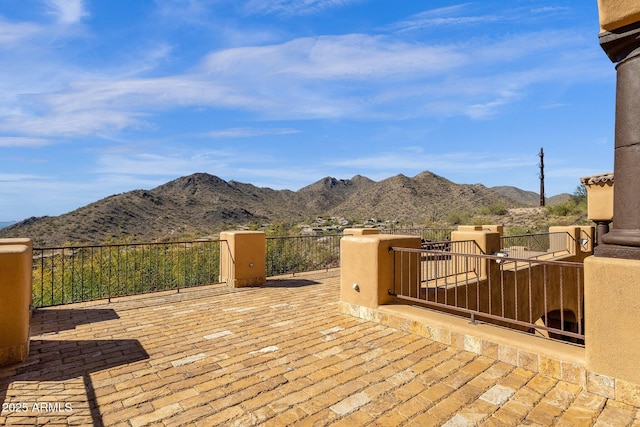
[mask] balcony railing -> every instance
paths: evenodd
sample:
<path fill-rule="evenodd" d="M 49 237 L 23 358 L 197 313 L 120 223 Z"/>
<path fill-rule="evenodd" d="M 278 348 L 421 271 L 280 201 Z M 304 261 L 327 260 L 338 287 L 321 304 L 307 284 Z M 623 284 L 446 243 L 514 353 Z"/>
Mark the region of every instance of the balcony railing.
<path fill-rule="evenodd" d="M 422 243 L 421 248 L 427 251 L 422 255 L 422 261 L 428 261 L 423 264 L 424 268 L 423 272 L 422 279 L 428 281 L 456 277 L 462 274 L 477 276 L 481 270 L 481 262 L 479 258 L 474 259 L 456 254 L 481 254 L 482 250 L 474 240 L 467 241 L 458 241 L 428 242 Z"/>
<path fill-rule="evenodd" d="M 223 240 L 199 240 L 184 242 L 73 246 L 65 246 L 45 248 L 34 248 L 33 273 L 33 307 L 43 307 L 169 290 L 179 291 L 184 288 L 220 283 L 221 251 L 228 251 L 227 242 Z M 266 239 L 266 256 L 267 276 L 296 273 L 339 267 L 340 241 L 341 235 L 316 236 L 276 237 Z"/>
<path fill-rule="evenodd" d="M 505 236 L 501 237 L 501 251 L 510 257 L 521 258 L 551 258 L 559 256 L 571 254 L 572 250 L 576 243 L 574 238 L 568 232 L 552 232 L 550 233 L 528 234 L 521 235 Z"/>
<path fill-rule="evenodd" d="M 33 277 L 33 303 L 35 307 L 50 306 L 167 290 L 173 290 L 206 284 L 218 283 L 220 272 L 220 255 L 221 247 L 226 248 L 226 242 L 218 240 L 203 240 L 199 241 L 164 243 L 152 243 L 34 248 Z"/>
<path fill-rule="evenodd" d="M 531 333 L 578 343 L 584 343 L 583 312 L 584 279 L 583 264 L 579 263 L 537 259 L 505 258 L 499 256 L 473 253 L 465 253 L 428 249 L 394 248 L 396 279 L 388 293 L 411 303 L 465 316 L 475 322 L 480 321 L 496 324 Z"/>
<path fill-rule="evenodd" d="M 267 276 L 289 274 L 340 267 L 340 240 L 343 235 L 325 235 L 323 236 L 270 237 L 266 239 L 266 260 Z"/>
<path fill-rule="evenodd" d="M 382 229 L 380 233 L 386 234 L 405 235 L 420 236 L 424 242 L 438 242 L 450 240 L 453 229 L 416 227 L 394 227 L 389 229 Z"/>

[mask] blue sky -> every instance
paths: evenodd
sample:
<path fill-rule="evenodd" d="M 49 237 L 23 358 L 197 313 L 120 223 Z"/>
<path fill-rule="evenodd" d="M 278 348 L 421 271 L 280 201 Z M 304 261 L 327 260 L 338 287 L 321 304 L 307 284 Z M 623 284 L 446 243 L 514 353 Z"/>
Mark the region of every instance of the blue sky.
<path fill-rule="evenodd" d="M 538 150 L 544 146 L 546 196 L 575 191 L 580 177 L 613 170 L 615 68 L 598 45 L 597 0 L 390 1 L 386 0 L 161 0 L 156 1 L 0 0 L 0 221 L 65 213 L 107 196 L 135 189 L 149 189 L 181 176 L 202 172 L 263 187 L 296 190 L 326 176 L 347 179 L 359 174 L 378 181 L 401 173 L 410 177 L 427 170 L 458 183 L 513 186 L 538 192 Z"/>

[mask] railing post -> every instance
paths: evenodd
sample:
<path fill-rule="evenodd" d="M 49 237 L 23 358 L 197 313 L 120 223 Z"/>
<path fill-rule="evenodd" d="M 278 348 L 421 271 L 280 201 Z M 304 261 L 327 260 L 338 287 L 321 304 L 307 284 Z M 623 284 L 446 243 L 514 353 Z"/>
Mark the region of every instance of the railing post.
<path fill-rule="evenodd" d="M 21 239 L 0 239 L 0 365 L 8 364 L 23 361 L 28 357 L 29 349 L 29 329 L 30 307 L 32 295 L 32 248 L 30 240 L 27 244 L 17 244 Z"/>
<path fill-rule="evenodd" d="M 264 232 L 256 231 L 225 231 L 220 234 L 220 240 L 226 240 L 229 251 L 221 251 L 220 281 L 225 282 L 232 287 L 236 288 L 239 287 L 258 286 L 264 284 L 266 280 L 266 236 Z"/>

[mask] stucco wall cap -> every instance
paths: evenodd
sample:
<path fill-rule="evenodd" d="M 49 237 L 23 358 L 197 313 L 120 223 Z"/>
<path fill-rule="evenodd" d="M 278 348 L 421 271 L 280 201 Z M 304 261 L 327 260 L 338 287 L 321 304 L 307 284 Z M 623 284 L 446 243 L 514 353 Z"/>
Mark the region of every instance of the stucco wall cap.
<path fill-rule="evenodd" d="M 614 179 L 614 172 L 610 172 L 602 174 L 586 177 L 580 178 L 581 183 L 585 185 L 589 185 L 601 183 L 607 183 L 609 182 L 613 183 Z"/>

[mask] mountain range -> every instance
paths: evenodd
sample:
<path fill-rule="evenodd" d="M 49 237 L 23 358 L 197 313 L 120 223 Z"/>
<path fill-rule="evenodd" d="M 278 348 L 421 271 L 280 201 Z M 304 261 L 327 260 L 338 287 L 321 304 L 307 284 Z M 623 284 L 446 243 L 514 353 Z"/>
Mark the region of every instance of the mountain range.
<path fill-rule="evenodd" d="M 53 246 L 71 242 L 76 243 L 98 244 L 114 241 L 144 241 L 175 240 L 187 236 L 193 238 L 211 235 L 230 228 L 277 222 L 296 224 L 321 216 L 337 216 L 360 221 L 371 218 L 418 223 L 443 220 L 453 212 L 474 212 L 483 207 L 500 205 L 507 207 L 538 206 L 539 194 L 510 187 L 498 187 L 488 188 L 480 184 L 457 184 L 430 172 L 426 171 L 413 177 L 397 175 L 378 182 L 359 175 L 349 179 L 324 178 L 297 191 L 271 189 L 223 179 L 206 173 L 197 173 L 176 179 L 150 190 L 135 190 L 105 198 L 60 216 L 31 217 L 0 230 L 0 237 L 30 237 L 36 246 Z M 548 200 L 549 204 L 567 199 L 568 195 L 561 195 Z"/>

